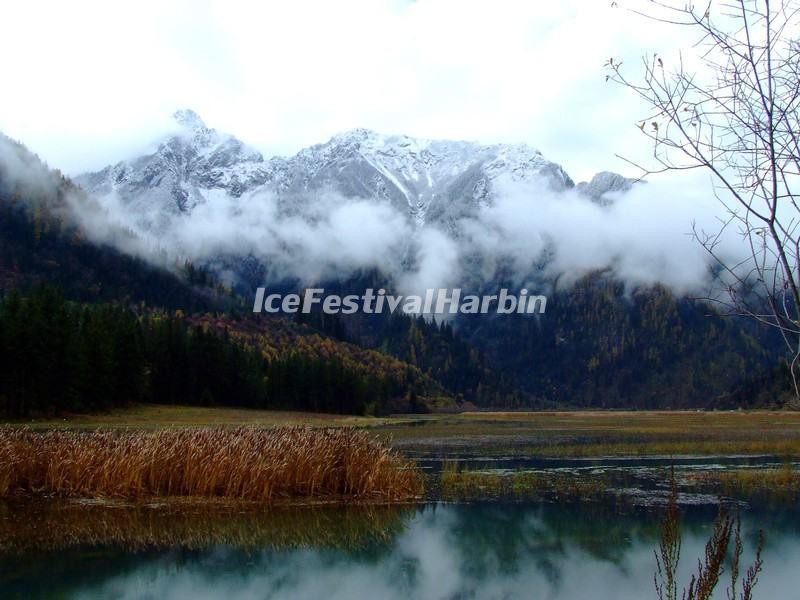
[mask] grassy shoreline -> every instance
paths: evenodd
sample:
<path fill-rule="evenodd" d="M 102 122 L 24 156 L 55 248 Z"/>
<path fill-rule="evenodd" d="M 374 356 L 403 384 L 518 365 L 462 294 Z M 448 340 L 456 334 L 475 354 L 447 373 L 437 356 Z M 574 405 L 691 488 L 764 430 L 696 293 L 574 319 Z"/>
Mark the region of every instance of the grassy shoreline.
<path fill-rule="evenodd" d="M 452 415 L 405 415 L 393 417 L 364 417 L 279 411 L 151 405 L 140 405 L 102 415 L 72 415 L 64 419 L 0 425 L 4 437 L 20 431 L 45 439 L 54 438 L 80 455 L 89 470 L 60 476 L 70 483 L 56 482 L 54 473 L 64 470 L 63 456 L 59 468 L 49 467 L 51 474 L 18 486 L 17 492 L 76 497 L 171 497 L 170 503 L 191 496 L 204 501 L 226 499 L 284 504 L 415 502 L 426 500 L 472 500 L 512 497 L 596 498 L 604 494 L 608 481 L 555 474 L 514 473 L 508 476 L 445 468 L 439 478 L 422 475 L 413 458 L 440 459 L 499 456 L 556 459 L 598 459 L 604 457 L 660 458 L 768 455 L 787 459 L 800 457 L 800 413 L 780 411 L 719 412 L 621 411 L 467 413 Z M 130 491 L 131 482 L 144 480 L 141 473 L 121 482 L 99 484 L 85 474 L 98 471 L 100 462 L 111 460 L 103 444 L 96 446 L 96 437 L 111 445 L 121 438 L 136 446 L 157 439 L 150 451 L 167 467 L 184 470 L 191 481 L 176 493 L 171 484 L 147 483 L 150 489 Z M 795 498 L 800 487 L 798 475 L 758 468 L 747 472 L 699 476 L 685 482 L 687 488 L 731 495 L 771 494 L 772 487 Z M 341 442 L 358 438 L 363 473 L 373 472 L 372 461 L 379 455 L 384 483 L 355 491 L 334 478 L 326 480 L 321 474 L 342 458 Z M 223 440 L 207 456 L 194 459 L 205 465 L 204 476 L 179 451 L 177 456 L 170 438 L 190 440 L 210 436 Z M 304 432 L 292 442 L 286 441 L 279 452 L 263 452 L 271 445 L 263 440 L 243 445 L 235 438 L 253 430 L 268 438 L 294 431 Z M 239 475 L 251 483 L 218 485 L 208 481 L 208 472 L 235 472 L 233 465 L 253 462 L 261 466 Z M 3 464 L 9 464 L 0 451 L 0 497 L 4 496 Z M 16 451 L 18 456 L 47 454 L 33 447 Z M 306 457 L 284 468 L 277 468 L 293 455 Z M 125 472 L 133 467 L 115 462 L 111 469 Z M 141 471 L 141 458 L 128 456 L 128 461 Z M 225 452 L 238 446 L 241 457 L 233 458 Z M 329 439 L 327 446 L 311 443 L 312 438 Z M 402 484 L 387 483 L 392 472 Z M 195 443 L 185 442 L 187 456 Z M 403 480 L 405 471 L 417 474 Z M 386 492 L 383 485 L 401 492 Z"/>
<path fill-rule="evenodd" d="M 312 427 L 359 427 L 379 425 L 395 420 L 389 418 L 292 411 L 218 407 L 203 407 L 161 404 L 140 404 L 122 409 L 115 409 L 105 413 L 87 414 L 70 414 L 56 418 L 31 419 L 7 422 L 9 426 L 20 427 L 24 426 L 35 430 L 68 429 L 86 430 L 97 429 L 159 429 L 167 427 L 185 428 L 198 427 L 227 427 L 250 426 L 270 427 L 300 425 Z"/>
<path fill-rule="evenodd" d="M 800 456 L 800 413 L 779 411 L 684 412 L 654 411 L 588 411 L 584 412 L 470 413 L 454 416 L 441 416 L 425 419 L 416 426 L 404 424 L 389 425 L 378 429 L 392 436 L 394 447 L 417 455 L 530 456 L 553 458 L 589 458 L 609 456 L 763 455 Z"/>
<path fill-rule="evenodd" d="M 587 458 L 607 456 L 766 455 L 800 457 L 800 412 L 763 410 L 715 412 L 681 411 L 604 411 L 492 412 L 374 417 L 281 411 L 160 405 L 137 405 L 98 415 L 71 415 L 61 418 L 12 423 L 12 427 L 26 426 L 36 430 L 157 430 L 165 428 L 234 427 L 245 426 L 272 427 L 300 425 L 316 428 L 352 427 L 369 430 L 396 449 L 410 456 L 531 456 L 555 458 Z"/>

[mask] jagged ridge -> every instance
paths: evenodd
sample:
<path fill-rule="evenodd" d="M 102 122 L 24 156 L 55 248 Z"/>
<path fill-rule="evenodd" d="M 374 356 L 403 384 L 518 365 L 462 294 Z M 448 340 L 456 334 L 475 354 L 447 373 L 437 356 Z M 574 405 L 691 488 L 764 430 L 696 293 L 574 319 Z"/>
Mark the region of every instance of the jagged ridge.
<path fill-rule="evenodd" d="M 94 196 L 122 202 L 138 215 L 142 228 L 158 232 L 166 228 L 171 220 L 201 203 L 267 191 L 275 195 L 282 210 L 292 212 L 309 199 L 309 192 L 331 189 L 349 197 L 381 198 L 390 202 L 418 225 L 433 224 L 447 229 L 458 217 L 492 201 L 497 181 L 503 178 L 519 182 L 543 181 L 557 192 L 573 188 L 575 184 L 562 167 L 545 159 L 539 151 L 527 145 L 483 145 L 473 142 L 418 139 L 403 135 L 383 135 L 367 129 L 357 129 L 336 135 L 326 142 L 306 148 L 291 157 L 275 157 L 268 159 L 236 138 L 207 127 L 201 118 L 191 110 L 181 110 L 174 115 L 180 130 L 160 143 L 153 153 L 107 167 L 98 172 L 82 175 L 75 180 Z M 602 174 L 601 180 L 579 186 L 591 199 L 600 200 L 607 191 L 621 191 L 631 181 L 613 174 Z"/>

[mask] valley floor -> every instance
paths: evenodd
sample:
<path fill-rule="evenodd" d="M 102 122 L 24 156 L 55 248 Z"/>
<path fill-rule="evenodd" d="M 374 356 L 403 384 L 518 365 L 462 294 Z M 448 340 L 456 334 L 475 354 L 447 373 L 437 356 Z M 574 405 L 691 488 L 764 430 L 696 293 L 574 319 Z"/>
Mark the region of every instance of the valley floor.
<path fill-rule="evenodd" d="M 137 439 L 158 439 L 171 448 L 174 440 L 194 436 L 229 437 L 231 447 L 253 436 L 290 435 L 299 430 L 303 440 L 331 437 L 360 436 L 391 453 L 398 466 L 394 473 L 399 477 L 413 464 L 415 487 L 402 499 L 464 501 L 509 499 L 530 501 L 575 500 L 594 502 L 610 498 L 615 503 L 662 505 L 670 490 L 668 483 L 672 468 L 684 503 L 715 504 L 721 496 L 759 504 L 778 502 L 793 504 L 800 495 L 800 411 L 731 411 L 727 412 L 633 411 L 485 412 L 368 417 L 294 412 L 156 405 L 140 405 L 100 415 L 72 415 L 62 419 L 11 423 L 0 428 L 10 440 L 18 433 L 31 444 L 42 442 L 31 431 L 54 433 L 42 439 L 67 443 L 71 433 L 89 449 L 95 436 L 107 443 L 132 438 L 131 447 L 138 447 Z M 311 452 L 308 456 L 329 467 L 344 448 L 334 445 L 327 450 Z M 313 495 L 302 490 L 285 493 L 279 501 L 304 504 Z M 283 462 L 264 456 L 267 470 Z M 225 458 L 201 460 L 202 464 L 217 464 Z M 117 430 L 121 436 L 105 436 L 102 430 Z M 290 444 L 287 453 L 303 451 Z M 233 428 L 253 424 L 256 430 Z M 262 457 L 262 450 L 254 450 L 251 456 Z M 336 501 L 335 494 L 327 495 L 325 501 Z M 298 430 L 284 428 L 291 425 L 305 426 Z M 89 452 L 83 458 L 97 462 Z M 297 479 L 297 474 L 290 470 L 289 479 Z"/>
<path fill-rule="evenodd" d="M 268 427 L 283 425 L 308 425 L 316 427 L 367 427 L 382 438 L 389 439 L 395 448 L 415 457 L 486 456 L 554 457 L 732 455 L 800 456 L 800 412 L 774 411 L 691 412 L 669 411 L 480 412 L 442 415 L 406 415 L 386 417 L 368 417 L 295 412 L 157 405 L 140 405 L 100 415 L 73 415 L 66 418 L 21 423 L 36 429 L 68 428 L 81 429 L 108 428 L 144 428 L 254 425 Z"/>

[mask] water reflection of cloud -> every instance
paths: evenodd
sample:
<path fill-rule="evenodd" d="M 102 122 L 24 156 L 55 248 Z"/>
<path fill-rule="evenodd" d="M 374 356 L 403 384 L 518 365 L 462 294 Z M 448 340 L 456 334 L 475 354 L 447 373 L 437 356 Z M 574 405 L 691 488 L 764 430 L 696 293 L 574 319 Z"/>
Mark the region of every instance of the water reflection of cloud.
<path fill-rule="evenodd" d="M 324 598 L 328 600 L 367 598 L 385 598 L 389 600 L 471 598 L 514 598 L 622 600 L 652 597 L 655 538 L 634 533 L 620 555 L 599 556 L 569 537 L 554 538 L 554 525 L 535 512 L 521 512 L 503 524 L 498 514 L 488 515 L 486 526 L 498 533 L 487 541 L 479 528 L 455 507 L 422 510 L 387 550 L 370 552 L 310 549 L 251 554 L 248 558 L 234 550 L 220 547 L 179 560 L 168 554 L 155 559 L 144 559 L 131 569 L 93 585 L 82 586 L 77 597 L 166 598 L 201 600 L 208 598 Z M 767 532 L 770 542 L 765 550 L 766 569 L 758 589 L 758 598 L 792 597 L 786 590 L 796 590 L 800 579 L 796 567 L 800 554 L 800 540 L 796 537 L 779 540 L 779 530 Z M 685 582 L 702 554 L 708 532 L 707 528 L 693 528 L 684 535 L 682 571 Z M 512 528 L 528 541 L 522 545 L 513 541 L 513 555 L 501 543 Z M 480 511 L 469 511 L 471 519 L 481 519 Z M 724 598 L 724 585 L 716 597 Z"/>

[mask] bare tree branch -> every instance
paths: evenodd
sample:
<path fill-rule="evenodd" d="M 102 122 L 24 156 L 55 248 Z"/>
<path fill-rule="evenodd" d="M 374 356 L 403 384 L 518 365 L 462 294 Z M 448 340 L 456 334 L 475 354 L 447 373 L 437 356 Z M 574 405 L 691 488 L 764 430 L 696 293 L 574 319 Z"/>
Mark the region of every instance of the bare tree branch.
<path fill-rule="evenodd" d="M 607 60 L 608 79 L 622 85 L 635 94 L 651 111 L 637 126 L 653 145 L 653 166 L 647 167 L 628 159 L 645 176 L 656 173 L 700 169 L 711 173 L 715 196 L 726 214 L 717 233 L 694 229 L 694 236 L 712 258 L 715 284 L 704 299 L 728 313 L 745 316 L 779 331 L 790 360 L 796 402 L 800 404 L 800 204 L 796 190 L 800 182 L 800 15 L 800 4 L 796 1 L 743 0 L 709 1 L 698 10 L 692 3 L 650 0 L 649 9 L 632 11 L 644 17 L 697 32 L 693 58 L 703 68 L 690 72 L 683 52 L 671 70 L 656 53 L 643 58 L 641 79 L 633 80 L 624 73 L 621 61 Z M 739 233 L 747 258 L 733 258 L 724 250 L 723 238 Z"/>

